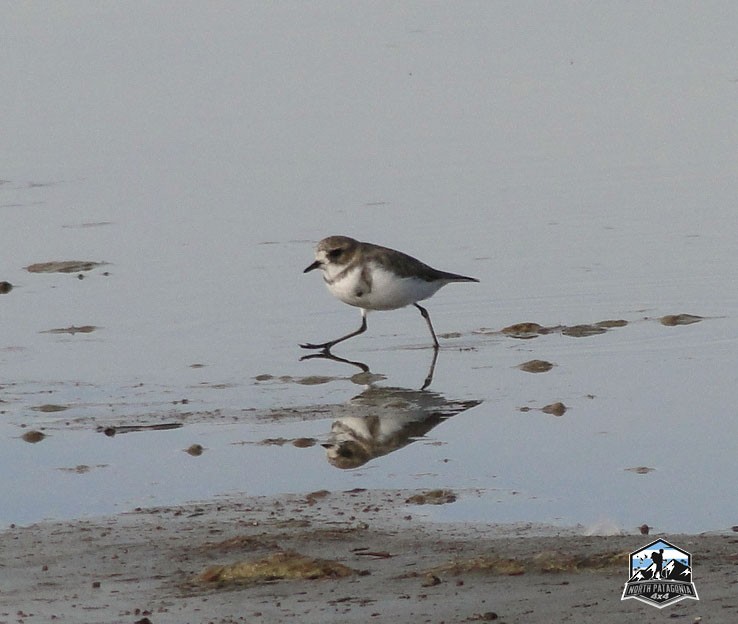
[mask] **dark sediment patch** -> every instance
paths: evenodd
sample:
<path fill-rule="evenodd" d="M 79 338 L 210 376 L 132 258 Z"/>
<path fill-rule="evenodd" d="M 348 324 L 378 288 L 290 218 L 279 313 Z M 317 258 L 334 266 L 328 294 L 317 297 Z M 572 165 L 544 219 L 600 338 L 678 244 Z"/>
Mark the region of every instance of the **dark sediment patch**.
<path fill-rule="evenodd" d="M 405 502 L 409 504 L 422 505 L 430 504 L 437 505 L 452 503 L 458 499 L 456 495 L 452 490 L 436 489 L 421 493 L 408 497 Z"/>
<path fill-rule="evenodd" d="M 674 315 L 668 315 L 662 316 L 659 320 L 662 325 L 667 326 L 673 326 L 693 324 L 701 321 L 704 317 L 688 314 L 676 314 Z"/>
<path fill-rule="evenodd" d="M 43 404 L 45 405 L 36 406 L 29 408 L 35 411 L 46 413 L 51 413 L 63 411 L 68 409 L 68 406 L 53 404 Z"/>
<path fill-rule="evenodd" d="M 40 442 L 46 438 L 46 434 L 36 430 L 32 430 L 23 434 L 21 437 L 22 440 L 28 443 L 34 444 Z"/>
<path fill-rule="evenodd" d="M 564 415 L 568 408 L 561 402 L 556 402 L 545 406 L 540 410 L 544 413 L 552 415 L 559 417 Z"/>
<path fill-rule="evenodd" d="M 611 328 L 616 328 L 623 327 L 628 325 L 628 321 L 621 319 L 613 319 L 611 320 L 606 320 L 595 323 L 596 326 L 608 329 Z"/>
<path fill-rule="evenodd" d="M 62 228 L 73 229 L 84 229 L 112 225 L 112 222 L 108 221 L 101 221 L 99 222 L 85 222 L 77 224 L 70 224 L 62 225 Z"/>
<path fill-rule="evenodd" d="M 99 329 L 97 326 L 91 325 L 86 325 L 82 326 L 72 326 L 65 328 L 56 328 L 42 331 L 39 333 L 58 334 L 71 334 L 73 335 L 79 333 L 91 333 Z"/>
<path fill-rule="evenodd" d="M 127 425 L 109 426 L 105 427 L 99 426 L 96 430 L 103 433 L 108 437 L 112 437 L 119 434 L 148 431 L 164 431 L 176 429 L 183 427 L 183 423 L 161 423 L 163 424 L 139 425 Z"/>
<path fill-rule="evenodd" d="M 97 267 L 108 264 L 107 262 L 85 261 L 52 261 L 48 262 L 35 263 L 23 268 L 29 272 L 34 273 L 53 273 L 57 272 L 64 273 L 76 273 L 89 271 Z"/>
<path fill-rule="evenodd" d="M 643 466 L 633 467 L 627 468 L 624 470 L 638 474 L 648 474 L 648 473 L 656 470 L 655 468 Z"/>
<path fill-rule="evenodd" d="M 521 364 L 516 367 L 525 372 L 534 373 L 542 373 L 550 371 L 554 365 L 550 362 L 542 360 L 534 359 Z"/>
<path fill-rule="evenodd" d="M 562 325 L 546 326 L 533 322 L 522 322 L 507 326 L 498 332 L 486 329 L 481 329 L 473 333 L 488 335 L 492 335 L 500 333 L 509 337 L 519 339 L 531 339 L 543 335 L 558 333 L 572 337 L 585 337 L 602 334 L 608 330 L 614 328 L 623 327 L 627 325 L 628 321 L 621 319 L 609 319 L 590 324 L 581 324 L 570 326 Z"/>
<path fill-rule="evenodd" d="M 572 337 L 586 337 L 606 333 L 607 329 L 598 325 L 586 324 L 565 327 L 561 330 L 561 334 Z"/>
<path fill-rule="evenodd" d="M 531 322 L 521 322 L 506 327 L 501 330 L 502 333 L 511 337 L 521 339 L 528 339 L 537 337 L 539 335 L 549 333 L 550 330 L 537 323 Z"/>
<path fill-rule="evenodd" d="M 547 414 L 552 415 L 559 417 L 564 415 L 564 414 L 568 409 L 564 403 L 560 402 L 556 402 L 547 405 L 541 408 L 536 408 L 528 406 L 525 406 L 518 408 L 519 411 L 525 413 L 533 411 L 540 411 Z"/>

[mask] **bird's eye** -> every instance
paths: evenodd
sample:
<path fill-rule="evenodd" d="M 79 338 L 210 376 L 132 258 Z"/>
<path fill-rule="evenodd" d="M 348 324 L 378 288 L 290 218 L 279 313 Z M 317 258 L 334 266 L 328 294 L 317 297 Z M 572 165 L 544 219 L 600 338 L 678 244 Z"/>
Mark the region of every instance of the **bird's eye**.
<path fill-rule="evenodd" d="M 339 257 L 341 255 L 342 251 L 340 248 L 336 248 L 329 251 L 327 255 L 331 259 L 335 259 Z"/>
<path fill-rule="evenodd" d="M 338 452 L 338 455 L 345 458 L 350 458 L 353 456 L 353 452 L 350 449 L 346 448 L 340 448 Z"/>

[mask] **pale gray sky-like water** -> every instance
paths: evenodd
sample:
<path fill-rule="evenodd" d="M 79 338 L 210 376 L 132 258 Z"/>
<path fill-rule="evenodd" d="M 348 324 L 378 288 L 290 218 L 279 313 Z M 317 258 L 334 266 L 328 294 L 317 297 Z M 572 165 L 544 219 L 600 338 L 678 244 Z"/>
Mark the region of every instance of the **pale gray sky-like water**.
<path fill-rule="evenodd" d="M 738 7 L 728 3 L 323 2 L 307 3 L 59 3 L 7 5 L 0 23 L 0 278 L 15 285 L 0 303 L 0 524 L 82 516 L 237 493 L 264 494 L 359 487 L 442 487 L 460 491 L 459 501 L 433 510 L 432 518 L 491 522 L 609 523 L 628 530 L 645 522 L 663 531 L 721 530 L 738 522 L 734 480 L 738 453 L 738 244 L 738 42 Z M 351 471 L 330 467 L 321 448 L 254 444 L 266 438 L 328 438 L 333 420 L 323 406 L 343 406 L 367 389 L 349 380 L 358 369 L 338 362 L 300 360 L 299 342 L 329 339 L 358 327 L 359 312 L 332 299 L 315 273 L 304 275 L 315 241 L 329 234 L 343 234 L 401 249 L 440 269 L 476 276 L 480 284 L 451 284 L 427 303 L 438 333 L 459 332 L 443 342 L 432 386 L 435 402 L 480 401 L 431 429 L 425 437 Z M 426 326 L 413 308 L 369 315 L 369 332 L 338 347 L 335 354 L 367 364 L 386 388 L 420 389 L 431 359 Z M 555 332 L 526 341 L 484 332 L 524 321 L 570 326 L 612 319 L 630 324 L 581 339 Z M 184 411 L 197 413 L 178 430 L 103 436 L 91 422 L 181 420 Z M 84 275 L 28 273 L 28 264 L 64 259 L 108 262 Z M 681 312 L 706 317 L 699 323 L 669 327 L 656 319 Z M 556 364 L 549 373 L 525 373 L 516 366 L 534 358 Z M 49 437 L 35 445 L 20 440 L 22 433 L 44 426 Z M 558 400 L 570 409 L 560 418 L 536 410 Z M 46 329 L 96 325 L 92 333 L 49 334 Z M 262 411 L 298 409 L 300 417 L 256 418 Z M 46 404 L 65 405 L 64 412 L 44 413 L 31 409 Z M 207 448 L 198 458 L 181 451 L 195 442 Z M 302 377 L 330 376 L 326 383 L 307 385 Z"/>

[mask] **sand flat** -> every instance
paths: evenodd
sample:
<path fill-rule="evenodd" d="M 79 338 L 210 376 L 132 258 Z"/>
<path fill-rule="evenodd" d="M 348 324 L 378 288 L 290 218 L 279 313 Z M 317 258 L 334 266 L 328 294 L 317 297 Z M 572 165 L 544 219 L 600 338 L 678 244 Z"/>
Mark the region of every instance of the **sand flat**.
<path fill-rule="evenodd" d="M 565 621 L 621 622 L 631 618 L 686 617 L 686 621 L 731 621 L 737 617 L 738 599 L 733 582 L 738 539 L 734 533 L 665 537 L 693 554 L 694 580 L 701 600 L 684 600 L 662 612 L 637 602 L 619 600 L 627 575 L 627 553 L 657 538 L 653 535 L 583 536 L 581 527 L 568 529 L 532 524 L 496 525 L 442 524 L 423 521 L 405 502 L 414 492 L 357 490 L 304 495 L 232 499 L 177 507 L 162 507 L 102 518 L 11 527 L 0 535 L 0 577 L 4 590 L 0 598 L 0 621 L 49 622 L 306 622 L 445 622 L 488 621 L 537 623 Z M 256 561 L 260 577 L 216 582 L 204 572 L 216 566 L 228 566 Z M 317 560 L 326 574 L 291 575 L 284 562 L 294 556 L 302 563 Z M 283 566 L 273 573 L 263 571 L 270 560 Z M 331 563 L 343 573 L 331 574 Z"/>

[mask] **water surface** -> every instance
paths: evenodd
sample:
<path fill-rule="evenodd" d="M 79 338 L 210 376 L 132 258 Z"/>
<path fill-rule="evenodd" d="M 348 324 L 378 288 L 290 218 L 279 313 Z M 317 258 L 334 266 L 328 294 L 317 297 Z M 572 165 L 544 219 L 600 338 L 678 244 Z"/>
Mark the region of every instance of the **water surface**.
<path fill-rule="evenodd" d="M 608 524 L 628 530 L 645 522 L 662 531 L 705 531 L 735 525 L 736 421 L 736 193 L 736 9 L 720 5 L 621 8 L 474 3 L 430 6 L 425 3 L 350 5 L 322 2 L 304 6 L 243 5 L 221 10 L 197 3 L 178 11 L 162 6 L 17 5 L 7 10 L 0 28 L 5 54 L 0 120 L 5 147 L 0 155 L 0 278 L 14 287 L 0 298 L 0 522 L 5 524 L 103 513 L 238 493 L 262 494 L 362 487 L 449 488 L 458 500 L 428 512 L 438 519 Z M 372 378 L 350 363 L 300 359 L 299 342 L 327 340 L 358 327 L 359 313 L 330 298 L 316 274 L 303 275 L 317 239 L 340 233 L 404 250 L 441 269 L 476 276 L 480 284 L 451 284 L 427 303 L 443 345 L 429 389 L 418 397 L 433 357 L 425 324 L 415 309 L 369 315 L 369 332 L 336 348 L 336 354 L 370 368 Z M 324 448 L 336 419 L 379 415 L 416 427 L 428 417 L 439 421 L 352 470 L 331 466 Z M 30 273 L 33 263 L 71 260 L 108 263 L 76 273 Z M 610 320 L 628 321 L 603 333 L 575 338 L 561 328 Z M 499 331 L 521 321 L 557 329 L 525 340 Z M 178 423 L 180 428 L 106 435 L 97 428 Z M 518 365 L 537 358 L 554 364 L 546 373 L 525 373 Z M 680 313 L 703 317 L 693 324 L 663 325 L 658 319 Z M 539 410 L 558 401 L 567 407 L 560 417 Z M 21 439 L 30 430 L 48 435 L 36 444 Z M 183 451 L 194 443 L 205 447 L 198 457 Z"/>

